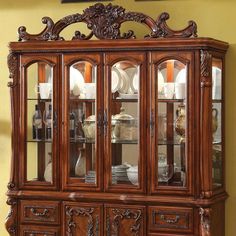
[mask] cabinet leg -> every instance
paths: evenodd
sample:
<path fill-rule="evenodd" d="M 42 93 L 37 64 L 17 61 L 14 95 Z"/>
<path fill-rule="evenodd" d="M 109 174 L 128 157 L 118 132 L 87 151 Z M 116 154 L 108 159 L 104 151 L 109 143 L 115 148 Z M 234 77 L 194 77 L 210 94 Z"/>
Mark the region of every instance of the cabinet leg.
<path fill-rule="evenodd" d="M 17 223 L 16 225 L 17 219 L 17 203 L 16 199 L 12 198 L 8 198 L 7 203 L 10 207 L 10 209 L 6 218 L 5 226 L 7 231 L 8 232 L 10 236 L 17 236 Z"/>
<path fill-rule="evenodd" d="M 211 208 L 201 208 L 199 209 L 200 219 L 200 236 L 211 236 Z"/>

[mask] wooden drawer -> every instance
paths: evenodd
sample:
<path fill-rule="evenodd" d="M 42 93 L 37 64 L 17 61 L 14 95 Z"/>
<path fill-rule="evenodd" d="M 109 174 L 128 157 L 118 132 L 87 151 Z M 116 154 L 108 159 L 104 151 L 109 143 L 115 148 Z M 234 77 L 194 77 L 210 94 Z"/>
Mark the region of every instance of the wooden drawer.
<path fill-rule="evenodd" d="M 171 232 L 192 233 L 193 231 L 193 209 L 191 208 L 169 207 L 159 206 L 149 206 L 148 209 L 149 218 L 148 223 L 148 228 L 149 232 Z"/>
<path fill-rule="evenodd" d="M 106 231 L 106 235 L 133 236 L 146 236 L 146 208 L 145 206 L 135 205 L 107 204 L 104 206 L 105 212 L 105 217 L 104 221 L 106 222 L 106 227 L 105 225 Z"/>
<path fill-rule="evenodd" d="M 20 212 L 20 217 L 21 223 L 29 223 L 54 224 L 58 224 L 60 223 L 59 216 L 59 202 L 49 201 L 40 201 L 34 200 L 36 201 L 28 200 L 22 200 L 20 204 L 21 214 Z"/>
<path fill-rule="evenodd" d="M 55 227 L 39 226 L 25 225 L 21 225 L 20 228 L 20 236 L 59 236 L 60 234 L 59 228 Z"/>

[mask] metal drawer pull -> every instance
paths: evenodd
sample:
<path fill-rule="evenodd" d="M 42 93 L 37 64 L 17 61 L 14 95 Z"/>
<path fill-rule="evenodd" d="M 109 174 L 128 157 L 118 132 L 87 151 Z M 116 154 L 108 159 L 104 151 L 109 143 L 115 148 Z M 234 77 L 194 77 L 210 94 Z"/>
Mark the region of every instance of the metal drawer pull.
<path fill-rule="evenodd" d="M 178 223 L 178 222 L 180 218 L 181 217 L 177 215 L 174 220 L 174 218 L 172 219 L 173 218 L 168 218 L 164 215 L 161 215 L 160 218 L 165 221 L 165 222 L 170 224 L 174 224 Z"/>
<path fill-rule="evenodd" d="M 30 209 L 33 215 L 39 217 L 48 217 L 48 215 L 46 215 L 50 212 L 49 211 L 48 209 L 44 209 L 44 211 L 42 212 L 36 212 L 38 211 L 34 208 L 32 208 Z"/>

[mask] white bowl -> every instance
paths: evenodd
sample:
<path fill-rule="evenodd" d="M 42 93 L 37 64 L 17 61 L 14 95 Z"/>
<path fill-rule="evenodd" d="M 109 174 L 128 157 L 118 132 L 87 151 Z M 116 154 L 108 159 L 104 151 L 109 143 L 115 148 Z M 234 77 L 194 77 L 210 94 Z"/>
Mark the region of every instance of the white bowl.
<path fill-rule="evenodd" d="M 127 170 L 127 175 L 129 180 L 132 184 L 137 186 L 139 184 L 138 177 L 138 166 L 134 166 L 136 167 L 131 167 L 128 169 Z"/>

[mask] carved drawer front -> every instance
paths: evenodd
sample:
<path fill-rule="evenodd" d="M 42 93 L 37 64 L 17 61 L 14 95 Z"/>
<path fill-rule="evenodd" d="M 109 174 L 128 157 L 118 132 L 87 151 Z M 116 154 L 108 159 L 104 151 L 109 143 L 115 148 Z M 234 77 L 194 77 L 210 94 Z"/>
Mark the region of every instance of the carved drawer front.
<path fill-rule="evenodd" d="M 47 201 L 36 201 L 38 200 L 32 201 L 22 200 L 20 205 L 21 209 L 21 223 L 36 223 L 36 222 L 40 224 L 59 224 L 59 202 Z"/>
<path fill-rule="evenodd" d="M 189 208 L 170 207 L 156 206 L 151 206 L 148 208 L 149 214 L 148 212 L 149 216 L 148 228 L 149 232 L 156 232 L 154 231 L 163 232 L 161 231 L 167 232 L 165 231 L 172 232 L 179 232 L 192 233 L 193 231 L 193 209 Z"/>
<path fill-rule="evenodd" d="M 96 203 L 86 204 L 88 203 L 70 203 L 66 202 L 68 203 L 64 203 L 63 209 L 64 215 L 63 222 L 63 230 L 64 234 L 62 235 L 71 236 L 103 236 L 103 226 L 102 222 L 103 216 L 103 208 L 102 204 Z"/>
<path fill-rule="evenodd" d="M 105 217 L 104 222 L 106 230 L 104 236 L 145 236 L 146 234 L 146 223 L 145 219 L 146 215 L 146 209 L 144 206 L 124 205 L 105 205 Z"/>
<path fill-rule="evenodd" d="M 37 226 L 25 225 L 21 225 L 20 228 L 20 236 L 60 236 L 59 229 L 60 228 L 55 227 Z"/>

